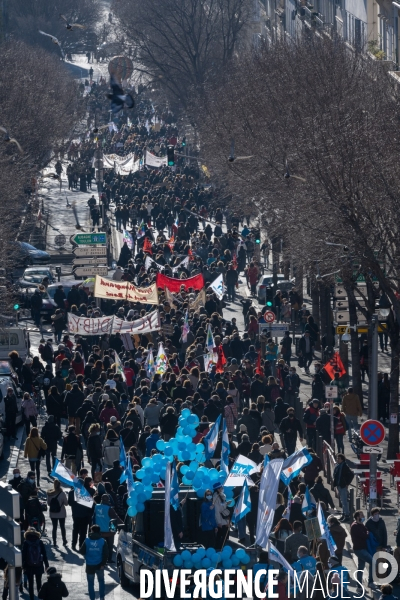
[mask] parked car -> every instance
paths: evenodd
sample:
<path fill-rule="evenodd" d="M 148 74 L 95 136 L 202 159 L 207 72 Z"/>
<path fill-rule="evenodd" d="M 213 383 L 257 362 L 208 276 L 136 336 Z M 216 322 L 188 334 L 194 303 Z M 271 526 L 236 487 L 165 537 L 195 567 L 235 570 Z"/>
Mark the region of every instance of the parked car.
<path fill-rule="evenodd" d="M 18 256 L 16 257 L 16 261 L 21 263 L 26 266 L 32 264 L 44 264 L 49 263 L 51 259 L 49 254 L 42 250 L 36 248 L 30 244 L 25 242 L 20 242 L 18 241 L 14 243 L 18 246 Z"/>
<path fill-rule="evenodd" d="M 265 304 L 266 297 L 266 293 L 265 291 L 267 287 L 273 287 L 273 276 L 271 273 L 261 277 L 257 285 L 256 289 L 258 300 L 260 304 Z M 277 274 L 278 282 L 278 288 L 279 290 L 280 281 L 284 280 L 284 274 Z"/>
<path fill-rule="evenodd" d="M 50 267 L 30 267 L 26 268 L 22 276 L 18 281 L 19 287 L 30 287 L 41 284 L 44 277 L 48 277 L 50 284 L 55 283 L 56 279 Z"/>

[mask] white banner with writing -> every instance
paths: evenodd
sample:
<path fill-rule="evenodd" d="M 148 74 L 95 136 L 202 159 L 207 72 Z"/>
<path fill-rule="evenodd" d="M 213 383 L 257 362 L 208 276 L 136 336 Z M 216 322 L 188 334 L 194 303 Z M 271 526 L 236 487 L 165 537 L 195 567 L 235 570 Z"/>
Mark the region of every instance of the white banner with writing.
<path fill-rule="evenodd" d="M 156 310 L 134 321 L 125 321 L 113 316 L 94 318 L 78 317 L 68 312 L 68 330 L 70 334 L 89 335 L 101 335 L 105 333 L 109 334 L 119 332 L 122 334 L 140 334 L 158 330 L 161 328 L 158 310 Z"/>

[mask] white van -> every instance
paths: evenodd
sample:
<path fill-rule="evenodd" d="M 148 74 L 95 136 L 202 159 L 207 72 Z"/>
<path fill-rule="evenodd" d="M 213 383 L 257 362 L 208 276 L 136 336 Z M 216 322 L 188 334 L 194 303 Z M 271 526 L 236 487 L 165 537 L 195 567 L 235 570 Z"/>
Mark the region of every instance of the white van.
<path fill-rule="evenodd" d="M 14 326 L 12 327 L 0 327 L 0 360 L 7 360 L 10 352 L 16 350 L 23 361 L 29 354 L 30 343 L 28 330 Z"/>

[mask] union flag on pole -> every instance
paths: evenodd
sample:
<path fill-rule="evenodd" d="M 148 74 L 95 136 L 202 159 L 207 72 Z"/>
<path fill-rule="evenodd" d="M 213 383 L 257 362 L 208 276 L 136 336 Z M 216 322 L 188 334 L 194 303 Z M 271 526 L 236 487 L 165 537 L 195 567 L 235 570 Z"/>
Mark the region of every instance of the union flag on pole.
<path fill-rule="evenodd" d="M 143 251 L 152 254 L 152 245 L 149 239 L 146 237 L 144 241 L 143 247 Z"/>
<path fill-rule="evenodd" d="M 331 359 L 324 365 L 325 372 L 326 371 L 332 380 L 334 378 L 335 373 L 339 373 L 340 377 L 346 374 L 346 370 L 338 352 L 335 352 Z"/>

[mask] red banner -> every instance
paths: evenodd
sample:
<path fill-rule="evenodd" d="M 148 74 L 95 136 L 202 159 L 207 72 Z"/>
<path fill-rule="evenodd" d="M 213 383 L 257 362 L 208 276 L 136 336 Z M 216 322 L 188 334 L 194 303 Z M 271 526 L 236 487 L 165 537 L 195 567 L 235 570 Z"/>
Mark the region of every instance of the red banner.
<path fill-rule="evenodd" d="M 156 284 L 158 288 L 167 288 L 171 292 L 175 293 L 179 292 L 182 286 L 184 286 L 185 290 L 192 288 L 195 290 L 199 290 L 203 289 L 204 285 L 204 279 L 202 274 L 199 274 L 193 277 L 185 279 L 181 279 L 173 278 L 166 276 L 158 272 L 156 280 Z"/>
<path fill-rule="evenodd" d="M 346 374 L 346 370 L 338 352 L 335 352 L 331 359 L 326 363 L 323 368 L 333 380 L 335 373 L 339 373 L 340 377 Z"/>

